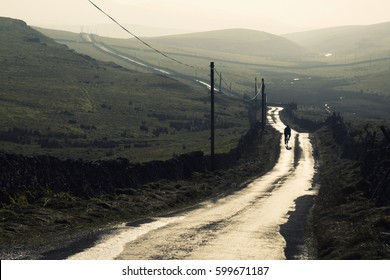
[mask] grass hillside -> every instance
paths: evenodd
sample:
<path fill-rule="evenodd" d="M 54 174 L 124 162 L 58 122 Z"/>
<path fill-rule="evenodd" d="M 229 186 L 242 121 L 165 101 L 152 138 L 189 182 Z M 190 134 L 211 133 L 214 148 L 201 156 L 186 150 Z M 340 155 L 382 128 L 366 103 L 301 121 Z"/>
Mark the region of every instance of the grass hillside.
<path fill-rule="evenodd" d="M 227 30 L 221 30 L 188 34 L 151 38 L 148 41 L 168 46 L 175 46 L 179 48 L 193 48 L 207 50 L 216 50 L 220 52 L 236 54 L 244 54 L 263 57 L 282 57 L 284 58 L 299 57 L 307 52 L 304 48 L 293 42 L 285 38 L 268 33 L 253 30 L 241 29 L 229 29 Z"/>
<path fill-rule="evenodd" d="M 295 33 L 284 35 L 284 37 L 293 41 L 314 52 L 329 53 L 340 55 L 350 55 L 355 57 L 360 60 L 364 57 L 367 59 L 371 54 L 371 59 L 375 59 L 383 56 L 390 57 L 390 22 L 364 26 L 345 26 Z"/>
<path fill-rule="evenodd" d="M 363 93 L 357 100 L 350 104 L 356 108 L 360 108 L 372 111 L 382 110 L 368 105 L 381 102 L 375 101 L 382 96 L 390 96 L 390 82 L 389 78 L 390 70 L 390 22 L 377 24 L 362 26 L 344 26 L 310 31 L 285 35 L 285 37 L 301 45 L 317 54 L 313 56 L 314 60 L 320 61 L 324 63 L 323 67 L 317 67 L 313 72 L 320 71 L 324 76 L 331 77 L 338 76 L 342 83 L 335 89 L 342 90 L 341 95 L 344 95 L 343 91 L 347 93 L 352 93 L 357 96 Z M 343 104 L 339 104 L 340 112 L 346 104 L 345 99 L 342 100 Z M 388 103 L 385 99 L 381 101 Z M 378 117 L 383 116 L 382 112 Z"/>
<path fill-rule="evenodd" d="M 125 157 L 133 161 L 145 161 L 153 159 L 165 159 L 177 154 L 195 150 L 208 151 L 209 143 L 208 137 L 209 101 L 207 90 L 198 91 L 173 79 L 160 75 L 140 73 L 126 69 L 113 63 L 100 62 L 86 55 L 81 55 L 34 30 L 21 21 L 7 18 L 0 18 L 0 60 L 2 64 L 0 71 L 0 151 L 30 154 L 47 154 L 63 157 L 82 158 L 92 160 L 121 157 Z M 235 146 L 240 136 L 248 128 L 245 105 L 233 101 L 223 96 L 218 96 L 216 102 L 217 126 L 217 151 L 226 151 Z"/>
<path fill-rule="evenodd" d="M 265 78 L 268 102 L 281 103 L 295 102 L 303 105 L 316 106 L 326 113 L 326 109 L 347 114 L 359 118 L 365 117 L 374 118 L 390 118 L 388 107 L 390 93 L 389 88 L 390 61 L 379 52 L 348 54 L 334 54 L 327 58 L 320 50 L 315 54 L 311 53 L 307 54 L 302 47 L 291 46 L 291 41 L 282 40 L 278 37 L 262 32 L 247 30 L 223 30 L 156 38 L 145 38 L 148 43 L 174 58 L 199 68 L 195 69 L 180 65 L 163 57 L 150 49 L 135 39 L 116 39 L 90 35 L 100 44 L 104 44 L 120 54 L 179 75 L 174 76 L 184 75 L 190 80 L 200 79 L 205 81 L 209 81 L 209 72 L 208 68 L 210 61 L 214 61 L 218 72 L 222 73 L 224 80 L 222 84 L 223 91 L 230 92 L 230 84 L 232 93 L 238 96 L 254 96 L 254 78 Z M 77 34 L 38 29 L 47 35 L 77 51 L 91 56 L 99 60 L 112 61 L 127 68 L 146 72 L 147 69 L 103 52 Z M 291 54 L 297 55 L 279 57 L 275 54 Z M 355 40 L 363 40 L 365 33 L 356 33 L 362 37 Z M 344 46 L 342 42 L 338 45 Z M 323 37 L 319 36 L 318 41 Z"/>

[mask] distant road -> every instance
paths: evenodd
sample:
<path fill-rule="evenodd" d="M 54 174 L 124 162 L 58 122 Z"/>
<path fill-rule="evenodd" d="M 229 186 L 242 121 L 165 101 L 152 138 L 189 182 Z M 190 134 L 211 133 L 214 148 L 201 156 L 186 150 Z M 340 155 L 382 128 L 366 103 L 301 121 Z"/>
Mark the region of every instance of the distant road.
<path fill-rule="evenodd" d="M 210 85 L 207 82 L 190 77 L 182 74 L 170 72 L 160 68 L 158 68 L 147 63 L 133 58 L 119 53 L 103 44 L 96 42 L 90 34 L 83 33 L 81 37 L 82 37 L 83 40 L 92 44 L 101 51 L 106 53 L 110 55 L 126 61 L 128 62 L 144 68 L 156 73 L 162 74 L 168 76 L 177 76 L 205 86 L 210 89 Z M 217 91 L 219 90 L 215 88 L 216 92 Z"/>
<path fill-rule="evenodd" d="M 294 204 L 298 198 L 316 195 L 312 188 L 312 181 L 314 174 L 314 162 L 311 145 L 308 134 L 292 131 L 291 150 L 286 150 L 281 136 L 281 153 L 276 165 L 270 172 L 252 182 L 245 188 L 229 196 L 217 199 L 212 199 L 200 204 L 192 210 L 173 215 L 169 217 L 157 217 L 143 221 L 139 224 L 119 225 L 115 234 L 107 237 L 95 246 L 71 257 L 71 259 L 206 259 L 286 259 L 286 247 L 292 241 L 302 239 L 304 223 L 290 223 L 285 227 L 290 215 L 298 205 Z M 281 108 L 273 107 L 269 112 L 268 121 L 276 129 L 282 133 L 285 127 L 278 116 Z M 299 145 L 301 152 L 294 152 L 294 148 Z M 300 221 L 305 221 L 305 215 L 299 217 Z M 297 256 L 294 258 L 304 258 L 304 256 Z M 308 210 L 310 205 L 304 205 Z"/>

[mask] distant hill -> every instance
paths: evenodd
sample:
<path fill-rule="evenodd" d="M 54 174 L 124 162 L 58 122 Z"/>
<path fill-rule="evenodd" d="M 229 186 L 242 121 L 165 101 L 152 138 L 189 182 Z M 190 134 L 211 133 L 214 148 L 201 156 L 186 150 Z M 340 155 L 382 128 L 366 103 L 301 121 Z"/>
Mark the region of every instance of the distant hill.
<path fill-rule="evenodd" d="M 357 55 L 366 54 L 386 54 L 390 57 L 390 22 L 364 26 L 346 26 L 323 29 L 289 34 L 284 35 L 284 37 L 295 42 L 300 45 L 314 52 L 328 53 L 347 54 L 356 53 Z"/>
<path fill-rule="evenodd" d="M 388 56 L 390 56 L 387 31 L 388 23 L 365 27 L 341 27 L 294 34 L 289 34 L 295 38 L 301 38 L 302 42 L 292 43 L 291 40 L 263 32 L 239 29 L 223 30 L 154 38 L 144 38 L 147 43 L 180 61 L 203 68 L 215 60 L 217 71 L 223 73 L 222 87 L 228 92 L 230 82 L 235 93 L 252 95 L 254 75 L 261 75 L 267 80 L 271 93 L 268 99 L 277 102 L 295 101 L 304 104 L 314 104 L 321 107 L 325 104 L 341 104 L 344 111 L 348 110 L 354 114 L 360 113 L 384 117 L 388 112 L 385 99 L 370 100 L 372 107 L 356 106 L 356 104 L 367 104 L 364 94 L 371 94 L 366 98 L 373 99 L 373 95 L 390 96 L 388 75 L 390 68 Z M 206 81 L 209 73 L 208 69 L 199 71 L 166 60 L 135 39 L 114 39 L 92 35 L 96 41 L 104 44 L 124 55 L 165 69 L 169 72 L 185 74 L 189 77 L 197 77 Z M 140 67 L 121 61 L 98 50 L 86 41 L 80 41 L 81 37 L 76 34 L 58 32 L 41 29 L 44 33 L 78 51 L 102 60 L 113 61 L 131 69 L 140 69 Z M 363 46 L 364 39 L 367 35 L 376 37 L 374 46 Z M 351 93 L 347 99 L 342 96 Z M 372 30 L 363 32 L 365 28 Z M 306 44 L 302 48 L 299 44 Z"/>
<path fill-rule="evenodd" d="M 92 33 L 100 35 L 100 36 L 118 38 L 129 38 L 130 36 L 116 25 L 117 24 L 111 23 L 113 24 L 108 24 L 88 25 L 84 26 L 76 25 L 49 25 L 45 26 L 45 29 L 63 30 L 68 31 L 75 33 Z M 164 36 L 176 34 L 181 34 L 190 32 L 190 30 L 169 28 L 155 27 L 136 24 L 123 24 L 123 26 L 127 28 L 136 34 L 140 34 L 140 36 L 147 37 Z"/>
<path fill-rule="evenodd" d="M 171 158 L 173 154 L 204 149 L 208 149 L 208 120 L 209 108 L 207 90 L 199 91 L 171 78 L 161 75 L 142 73 L 126 69 L 114 63 L 107 63 L 96 60 L 87 55 L 80 54 L 64 45 L 58 43 L 28 26 L 23 21 L 0 17 L 0 151 L 13 152 L 25 154 L 47 154 L 68 158 L 82 158 L 92 160 L 125 157 L 133 161 L 142 161 Z M 247 125 L 247 118 L 237 118 L 237 115 L 247 116 L 246 108 L 241 104 L 237 106 L 225 97 L 221 97 L 218 102 L 225 98 L 225 109 L 230 106 L 229 113 L 224 112 L 223 128 L 228 132 L 220 131 L 221 141 L 228 141 L 227 151 L 233 145 Z M 223 109 L 217 106 L 217 112 Z"/>
<path fill-rule="evenodd" d="M 216 51 L 235 54 L 243 54 L 252 56 L 271 57 L 286 57 L 284 58 L 300 56 L 308 52 L 307 50 L 295 43 L 285 38 L 265 32 L 243 29 L 229 29 L 227 30 L 222 30 L 185 34 L 152 38 L 148 38 L 148 42 L 155 44 L 155 43 L 163 45 Z"/>

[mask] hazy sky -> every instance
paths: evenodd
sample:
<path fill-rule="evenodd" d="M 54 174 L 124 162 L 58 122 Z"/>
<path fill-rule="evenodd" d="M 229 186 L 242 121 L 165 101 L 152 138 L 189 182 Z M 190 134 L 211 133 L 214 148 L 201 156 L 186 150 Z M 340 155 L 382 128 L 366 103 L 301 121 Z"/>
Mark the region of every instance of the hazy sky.
<path fill-rule="evenodd" d="M 229 28 L 247 28 L 265 31 L 278 34 L 296 31 L 343 25 L 371 24 L 390 21 L 390 0 L 243 0 L 107 0 L 91 0 L 120 22 L 124 24 L 136 24 L 157 27 L 172 28 L 193 31 L 199 31 Z M 97 10 L 86 0 L 0 0 L 0 16 L 22 19 L 30 25 L 42 26 L 65 25 L 71 25 L 84 26 L 109 23 L 112 22 Z"/>

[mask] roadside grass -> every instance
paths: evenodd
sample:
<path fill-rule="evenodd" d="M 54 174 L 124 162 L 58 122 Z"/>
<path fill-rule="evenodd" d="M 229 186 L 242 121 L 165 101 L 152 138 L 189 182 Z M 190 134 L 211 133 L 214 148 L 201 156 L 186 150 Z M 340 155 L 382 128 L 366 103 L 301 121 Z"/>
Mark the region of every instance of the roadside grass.
<path fill-rule="evenodd" d="M 316 242 L 317 252 L 316 257 L 320 259 L 390 259 L 389 239 L 387 238 L 390 229 L 388 224 L 390 211 L 390 206 L 379 206 L 359 188 L 360 176 L 360 163 L 343 157 L 341 148 L 335 143 L 331 130 L 325 126 L 315 133 L 318 154 L 319 168 L 318 167 L 320 189 L 313 208 L 311 225 Z"/>

